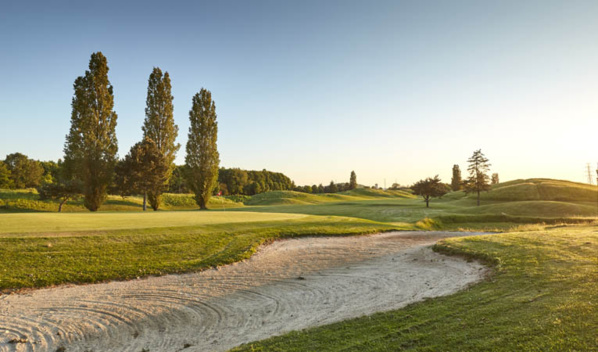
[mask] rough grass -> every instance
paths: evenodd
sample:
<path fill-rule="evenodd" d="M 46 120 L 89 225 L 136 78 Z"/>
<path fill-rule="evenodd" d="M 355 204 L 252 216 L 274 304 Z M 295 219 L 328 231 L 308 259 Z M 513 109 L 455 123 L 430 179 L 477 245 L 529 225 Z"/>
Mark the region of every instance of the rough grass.
<path fill-rule="evenodd" d="M 598 351 L 598 309 L 598 227 L 569 227 L 538 231 L 446 239 L 434 247 L 439 252 L 480 260 L 494 267 L 496 271 L 488 280 L 469 289 L 447 297 L 430 300 L 402 309 L 297 332 L 242 346 L 232 351 L 505 351 Z"/>

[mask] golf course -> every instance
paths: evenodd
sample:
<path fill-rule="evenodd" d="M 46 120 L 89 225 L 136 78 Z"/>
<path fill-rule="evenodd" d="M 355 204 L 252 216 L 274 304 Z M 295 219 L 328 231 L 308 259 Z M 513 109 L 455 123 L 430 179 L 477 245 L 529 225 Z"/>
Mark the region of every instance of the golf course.
<path fill-rule="evenodd" d="M 551 179 L 531 179 L 500 183 L 481 195 L 480 207 L 471 193 L 451 192 L 425 206 L 422 199 L 405 190 L 387 191 L 363 188 L 332 194 L 315 195 L 289 191 L 272 191 L 239 200 L 213 196 L 210 210 L 201 212 L 184 206 L 187 195 L 164 195 L 179 199 L 177 209 L 142 213 L 139 197 L 109 198 L 105 211 L 86 213 L 75 201 L 56 214 L 56 201 L 37 201 L 35 191 L 1 190 L 0 245 L 0 325 L 5 333 L 0 338 L 1 351 L 36 350 L 169 350 L 208 350 L 263 351 L 348 350 L 371 351 L 402 350 L 524 350 L 528 351 L 563 350 L 589 351 L 598 349 L 596 299 L 598 287 L 598 228 L 596 224 L 596 187 Z M 245 332 L 231 335 L 230 326 L 253 326 Z M 258 308 L 261 297 L 270 297 Z M 45 312 L 58 312 L 49 319 Z M 121 301 L 106 301 L 108 296 Z"/>

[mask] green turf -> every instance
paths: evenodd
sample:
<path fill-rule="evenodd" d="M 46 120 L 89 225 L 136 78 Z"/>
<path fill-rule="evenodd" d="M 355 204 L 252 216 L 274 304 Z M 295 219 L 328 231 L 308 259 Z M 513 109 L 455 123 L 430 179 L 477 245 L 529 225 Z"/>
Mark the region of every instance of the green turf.
<path fill-rule="evenodd" d="M 598 239 L 598 226 L 569 227 L 529 232 L 447 239 L 440 242 L 436 247 L 439 252 L 479 259 L 495 267 L 495 273 L 487 280 L 466 290 L 450 296 L 426 301 L 402 309 L 292 333 L 232 349 L 237 351 L 598 351 L 598 345 Z"/>
<path fill-rule="evenodd" d="M 129 279 L 142 276 L 194 271 L 230 263 L 248 258 L 260 244 L 277 238 L 298 236 L 349 235 L 379 232 L 405 228 L 369 221 L 350 218 L 271 214 L 198 212 L 166 213 L 144 214 L 15 214 L 23 217 L 19 221 L 37 223 L 31 226 L 31 231 L 38 231 L 43 228 L 44 216 L 64 215 L 62 232 L 30 232 L 22 235 L 14 232 L 25 231 L 14 224 L 16 230 L 6 231 L 0 238 L 0 289 L 9 289 L 29 287 L 40 287 L 65 283 L 89 283 L 115 279 Z M 149 227 L 158 225 L 159 221 L 150 219 L 163 214 L 176 217 L 162 220 L 170 220 L 169 227 Z M 110 223 L 120 215 L 128 216 L 118 218 L 119 224 Z M 3 214 L 1 219 L 14 214 Z"/>
<path fill-rule="evenodd" d="M 0 237 L 13 234 L 42 233 L 48 234 L 81 231 L 100 231 L 120 229 L 133 229 L 199 226 L 219 224 L 228 224 L 232 228 L 234 224 L 241 223 L 272 221 L 272 222 L 305 218 L 307 215 L 297 214 L 279 214 L 220 211 L 174 211 L 172 212 L 151 212 L 139 213 L 135 212 L 93 213 L 22 213 L 1 214 L 0 219 Z"/>

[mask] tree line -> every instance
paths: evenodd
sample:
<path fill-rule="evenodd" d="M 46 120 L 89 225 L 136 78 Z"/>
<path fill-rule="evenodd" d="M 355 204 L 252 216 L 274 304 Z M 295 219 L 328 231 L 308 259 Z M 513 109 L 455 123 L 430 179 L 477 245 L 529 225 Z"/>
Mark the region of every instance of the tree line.
<path fill-rule="evenodd" d="M 253 195 L 264 192 L 276 190 L 292 190 L 296 187 L 294 182 L 287 176 L 282 173 L 265 170 L 259 171 L 249 170 L 245 170 L 238 168 L 220 168 L 218 171 L 218 178 L 217 185 L 213 192 L 216 194 L 227 195 Z M 180 165 L 175 167 L 168 186 L 168 192 L 173 193 L 189 193 L 190 189 L 184 176 L 187 171 L 187 165 Z"/>
<path fill-rule="evenodd" d="M 328 185 L 324 186 L 323 184 L 316 185 L 316 184 L 311 185 L 297 186 L 293 188 L 293 190 L 299 192 L 316 194 L 327 193 L 333 193 L 342 192 L 350 190 L 356 189 L 358 185 L 355 171 L 351 171 L 349 182 L 341 183 L 335 183 L 334 181 L 330 181 Z"/>

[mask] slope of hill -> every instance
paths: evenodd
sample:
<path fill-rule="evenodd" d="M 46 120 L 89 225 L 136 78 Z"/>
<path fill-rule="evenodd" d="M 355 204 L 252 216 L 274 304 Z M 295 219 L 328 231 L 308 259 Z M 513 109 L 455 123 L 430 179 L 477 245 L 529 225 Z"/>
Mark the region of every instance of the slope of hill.
<path fill-rule="evenodd" d="M 556 201 L 592 202 L 597 200 L 598 195 L 598 191 L 597 187 L 592 185 L 561 180 L 545 179 L 527 179 L 523 180 L 516 180 L 503 183 L 493 186 L 491 191 L 482 193 L 480 198 L 486 200 L 509 201 L 529 201 L 533 200 Z M 476 197 L 473 193 L 468 197 Z"/>
<path fill-rule="evenodd" d="M 368 200 L 384 198 L 415 198 L 415 196 L 406 192 L 389 190 L 385 191 L 381 190 L 360 188 L 360 189 L 337 193 L 311 194 L 292 191 L 272 191 L 259 194 L 253 196 L 244 204 L 248 205 L 298 205 L 317 204 L 333 202 L 353 201 Z"/>

